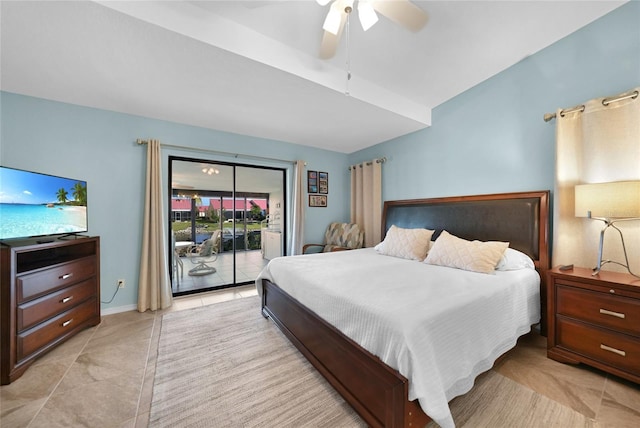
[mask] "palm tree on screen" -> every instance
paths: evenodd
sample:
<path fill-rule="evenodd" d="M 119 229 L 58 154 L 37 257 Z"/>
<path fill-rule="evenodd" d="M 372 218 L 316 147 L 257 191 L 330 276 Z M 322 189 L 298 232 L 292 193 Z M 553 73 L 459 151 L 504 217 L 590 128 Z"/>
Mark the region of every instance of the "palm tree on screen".
<path fill-rule="evenodd" d="M 57 198 L 60 203 L 65 204 L 67 201 L 68 193 L 64 188 L 60 188 L 57 192 Z"/>
<path fill-rule="evenodd" d="M 86 187 L 82 185 L 82 182 L 78 182 L 74 185 L 73 190 L 73 195 L 77 205 L 81 205 L 85 206 L 86 204 Z"/>

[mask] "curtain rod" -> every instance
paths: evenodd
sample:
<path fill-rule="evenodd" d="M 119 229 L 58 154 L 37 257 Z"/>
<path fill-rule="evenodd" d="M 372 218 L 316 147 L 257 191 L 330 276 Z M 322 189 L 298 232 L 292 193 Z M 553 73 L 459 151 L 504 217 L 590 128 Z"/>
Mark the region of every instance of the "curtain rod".
<path fill-rule="evenodd" d="M 250 159 L 272 161 L 290 163 L 295 165 L 297 161 L 282 159 L 273 158 L 242 154 L 220 151 L 208 149 L 204 149 L 185 146 L 176 145 L 160 143 L 161 147 L 204 153 L 210 154 L 214 154 L 226 156 L 231 156 L 235 158 L 245 158 Z M 138 139 L 136 141 L 137 145 L 144 145 L 148 144 L 148 140 Z M 306 160 L 304 163 L 306 167 Z"/>
<path fill-rule="evenodd" d="M 638 97 L 639 93 L 636 89 L 630 93 L 626 93 L 611 97 L 602 99 L 602 105 L 607 106 L 611 103 L 631 98 L 634 99 Z M 579 105 L 568 109 L 564 109 L 560 111 L 560 115 L 564 117 L 564 114 L 570 113 L 578 111 L 583 112 L 586 106 L 583 105 Z M 548 122 L 556 117 L 556 113 L 546 113 L 543 117 L 544 121 Z"/>
<path fill-rule="evenodd" d="M 387 158 L 385 157 L 381 157 L 383 158 L 374 159 L 371 161 L 361 163 L 359 166 L 362 167 L 362 164 L 371 165 L 374 161 L 381 164 L 386 162 L 387 160 Z M 350 171 L 356 167 L 358 165 L 353 165 L 355 166 L 351 166 L 347 169 Z"/>

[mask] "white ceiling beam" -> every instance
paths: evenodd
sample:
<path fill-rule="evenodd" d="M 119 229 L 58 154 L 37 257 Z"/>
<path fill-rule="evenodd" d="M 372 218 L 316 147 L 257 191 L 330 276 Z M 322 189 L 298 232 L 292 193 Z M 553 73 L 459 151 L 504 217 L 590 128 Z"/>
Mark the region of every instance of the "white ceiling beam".
<path fill-rule="evenodd" d="M 334 66 L 324 61 L 269 38 L 253 30 L 186 2 L 95 1 L 102 5 L 145 22 L 153 24 L 177 33 L 297 76 L 340 93 L 347 93 L 347 71 Z M 348 85 L 349 96 L 377 107 L 407 118 L 427 126 L 431 126 L 431 108 L 408 99 L 353 74 Z"/>

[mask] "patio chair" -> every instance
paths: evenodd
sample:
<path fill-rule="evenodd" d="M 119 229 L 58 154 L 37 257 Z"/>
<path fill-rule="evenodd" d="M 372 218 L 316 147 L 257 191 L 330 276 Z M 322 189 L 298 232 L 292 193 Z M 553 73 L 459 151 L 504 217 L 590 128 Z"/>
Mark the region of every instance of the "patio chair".
<path fill-rule="evenodd" d="M 196 266 L 189 270 L 188 274 L 191 276 L 199 276 L 211 274 L 216 272 L 216 268 L 208 264 L 217 260 L 221 237 L 220 230 L 216 230 L 210 238 L 203 241 L 200 245 L 194 246 L 187 252 L 186 257 Z"/>
<path fill-rule="evenodd" d="M 305 254 L 309 248 L 316 247 L 321 247 L 323 252 L 327 252 L 347 250 L 362 248 L 364 241 L 364 232 L 359 225 L 351 223 L 343 223 L 333 222 L 328 227 L 325 233 L 323 244 L 304 244 L 302 253 Z"/>

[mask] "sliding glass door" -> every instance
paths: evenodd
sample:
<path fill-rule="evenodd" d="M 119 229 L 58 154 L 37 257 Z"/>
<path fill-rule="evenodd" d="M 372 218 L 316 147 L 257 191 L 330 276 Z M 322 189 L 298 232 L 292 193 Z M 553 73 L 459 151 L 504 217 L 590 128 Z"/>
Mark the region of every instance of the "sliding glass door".
<path fill-rule="evenodd" d="M 169 157 L 170 189 L 170 248 L 172 287 L 174 296 L 252 283 L 269 259 L 284 254 L 285 230 L 285 169 L 186 158 Z"/>

